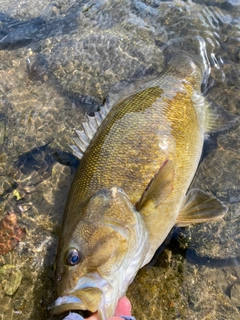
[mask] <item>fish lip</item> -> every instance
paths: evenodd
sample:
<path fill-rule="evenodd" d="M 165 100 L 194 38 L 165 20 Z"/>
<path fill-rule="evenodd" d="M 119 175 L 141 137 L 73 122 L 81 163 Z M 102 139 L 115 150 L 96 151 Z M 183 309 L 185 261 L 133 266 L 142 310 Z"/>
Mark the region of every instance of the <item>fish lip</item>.
<path fill-rule="evenodd" d="M 65 296 L 59 297 L 56 301 L 55 299 L 55 304 L 51 307 L 50 307 L 52 315 L 58 315 L 67 311 L 78 310 L 86 310 L 86 307 L 82 301 L 77 297 L 73 295 L 69 295 L 71 296 Z"/>
<path fill-rule="evenodd" d="M 48 309 L 52 309 L 52 313 L 53 315 L 57 315 L 66 311 L 79 310 L 84 311 L 95 312 L 101 308 L 102 304 L 105 300 L 103 296 L 103 291 L 97 287 L 88 287 L 90 286 L 83 288 L 83 287 L 79 289 L 72 292 L 72 293 L 61 296 L 56 299 L 53 306 Z"/>
<path fill-rule="evenodd" d="M 69 304 L 64 304 L 57 306 L 54 307 L 51 312 L 52 314 L 52 315 L 56 316 L 54 315 L 59 315 L 65 312 L 70 311 L 74 311 L 79 310 L 77 311 L 83 310 L 82 305 L 83 304 L 75 303 L 67 303 Z"/>

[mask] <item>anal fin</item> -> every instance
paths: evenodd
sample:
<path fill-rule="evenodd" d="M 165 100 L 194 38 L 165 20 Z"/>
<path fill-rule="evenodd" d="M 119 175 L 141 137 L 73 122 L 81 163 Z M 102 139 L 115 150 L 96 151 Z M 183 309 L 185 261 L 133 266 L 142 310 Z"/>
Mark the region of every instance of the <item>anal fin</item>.
<path fill-rule="evenodd" d="M 227 212 L 227 208 L 222 202 L 215 198 L 207 194 L 203 191 L 198 189 L 191 189 L 186 196 L 184 202 L 177 218 L 176 223 L 179 226 L 186 226 L 190 224 L 199 223 L 216 220 L 222 218 Z"/>
<path fill-rule="evenodd" d="M 226 130 L 230 128 L 236 123 L 236 119 L 232 116 L 228 114 L 225 110 L 216 103 L 212 101 L 209 101 L 211 102 L 206 101 L 206 118 L 205 129 L 207 133 L 212 133 L 221 131 Z"/>

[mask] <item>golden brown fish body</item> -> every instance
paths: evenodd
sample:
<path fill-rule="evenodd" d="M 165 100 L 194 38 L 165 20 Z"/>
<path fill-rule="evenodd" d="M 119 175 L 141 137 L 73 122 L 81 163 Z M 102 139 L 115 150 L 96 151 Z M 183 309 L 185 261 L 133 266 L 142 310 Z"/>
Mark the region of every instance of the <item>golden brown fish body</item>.
<path fill-rule="evenodd" d="M 114 105 L 100 126 L 83 156 L 71 187 L 65 212 L 58 252 L 56 274 L 58 293 L 61 298 L 56 301 L 55 314 L 65 310 L 84 309 L 94 312 L 98 310 L 101 319 L 112 316 L 118 299 L 124 294 L 139 268 L 147 263 L 164 240 L 176 222 L 186 200 L 186 194 L 197 168 L 202 151 L 206 119 L 205 103 L 200 91 L 203 73 L 201 65 L 190 56 L 181 54 L 174 57 L 160 77 L 143 85 L 135 92 Z M 112 195 L 115 189 L 123 210 L 113 210 L 109 204 L 107 217 L 104 202 L 108 203 L 111 196 L 100 197 L 99 204 L 92 207 L 91 200 L 97 194 L 96 199 L 102 190 Z M 139 251 L 135 263 L 125 281 L 126 264 L 132 265 L 129 253 L 134 254 L 131 250 Z M 129 239 L 124 230 L 124 224 L 134 235 L 131 246 L 126 245 Z M 139 223 L 143 224 L 138 238 L 136 229 Z M 68 296 L 79 297 L 81 303 L 76 299 L 69 300 Z M 124 278 L 116 283 L 115 277 Z M 92 245 L 87 244 L 88 238 Z M 121 224 L 118 220 L 121 215 Z"/>

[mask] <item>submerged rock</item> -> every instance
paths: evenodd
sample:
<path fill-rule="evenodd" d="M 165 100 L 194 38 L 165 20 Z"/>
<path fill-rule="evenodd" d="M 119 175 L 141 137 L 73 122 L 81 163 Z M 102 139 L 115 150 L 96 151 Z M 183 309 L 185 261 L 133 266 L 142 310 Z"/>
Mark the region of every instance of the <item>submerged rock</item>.
<path fill-rule="evenodd" d="M 7 264 L 0 268 L 0 279 L 2 290 L 6 295 L 10 295 L 10 296 L 14 295 L 21 283 L 22 277 L 22 273 L 16 266 Z"/>
<path fill-rule="evenodd" d="M 113 86 L 130 82 L 139 78 L 160 72 L 163 65 L 161 46 L 170 39 L 186 36 L 200 35 L 206 40 L 215 85 L 210 93 L 211 98 L 233 115 L 239 115 L 240 99 L 239 81 L 240 41 L 240 8 L 238 0 L 154 1 L 117 0 L 113 2 L 108 1 L 44 0 L 36 6 L 33 1 L 1 0 L 0 7 L 1 49 L 0 54 L 0 208 L 2 212 L 13 212 L 16 206 L 20 208 L 23 222 L 28 226 L 28 243 L 22 243 L 11 253 L 0 257 L 0 264 L 20 266 L 23 276 L 21 284 L 14 296 L 7 296 L 2 289 L 0 313 L 6 319 L 32 319 L 36 320 L 51 319 L 46 309 L 54 299 L 52 273 L 60 222 L 73 173 L 73 166 L 53 162 L 52 157 L 48 156 L 37 162 L 36 175 L 30 169 L 29 151 L 53 141 L 49 146 L 70 152 L 69 146 L 74 129 L 78 129 L 84 113 L 93 111 L 102 103 Z M 228 133 L 215 137 L 215 151 L 208 152 L 198 171 L 194 186 L 211 193 L 230 205 L 228 214 L 222 222 L 201 225 L 181 230 L 181 246 L 188 254 L 195 251 L 199 261 L 181 260 L 177 252 L 169 248 L 161 257 L 162 264 L 147 268 L 141 271 L 127 293 L 133 305 L 133 313 L 138 320 L 209 319 L 239 319 L 239 259 L 239 193 L 239 128 Z M 26 153 L 21 166 L 22 173 L 19 178 L 14 177 L 13 163 Z M 14 198 L 14 180 L 18 183 Z M 24 189 L 24 200 L 18 197 Z M 6 210 L 6 206 L 15 204 L 11 210 Z M 62 320 L 62 316 L 56 318 Z"/>
<path fill-rule="evenodd" d="M 15 213 L 8 213 L 0 222 L 0 255 L 4 255 L 8 253 L 9 251 L 13 250 L 20 240 L 26 235 L 26 231 L 19 226 L 17 222 L 17 217 Z"/>

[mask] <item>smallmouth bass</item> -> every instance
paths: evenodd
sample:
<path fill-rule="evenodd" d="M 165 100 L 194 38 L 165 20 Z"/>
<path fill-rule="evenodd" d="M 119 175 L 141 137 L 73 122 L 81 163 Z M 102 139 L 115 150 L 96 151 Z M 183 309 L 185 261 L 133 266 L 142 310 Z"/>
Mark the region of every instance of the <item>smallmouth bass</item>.
<path fill-rule="evenodd" d="M 75 154 L 80 157 L 81 161 L 70 190 L 63 221 L 57 256 L 55 273 L 58 297 L 53 308 L 54 315 L 71 310 L 87 310 L 93 313 L 97 311 L 100 320 L 105 320 L 113 315 L 118 301 L 122 297 L 139 269 L 150 261 L 157 249 L 163 242 L 174 225 L 185 225 L 222 218 L 228 209 L 218 200 L 197 189 L 188 190 L 197 169 L 201 155 L 205 133 L 226 129 L 232 124 L 232 120 L 221 111 L 222 115 L 218 116 L 216 108 L 208 105 L 201 93 L 201 85 L 206 66 L 201 64 L 196 56 L 180 52 L 172 57 L 166 68 L 159 77 L 144 84 L 136 91 L 119 101 L 109 110 L 103 108 L 84 124 L 84 132 L 77 132 L 79 136 L 75 140 L 79 150 L 75 148 Z"/>

